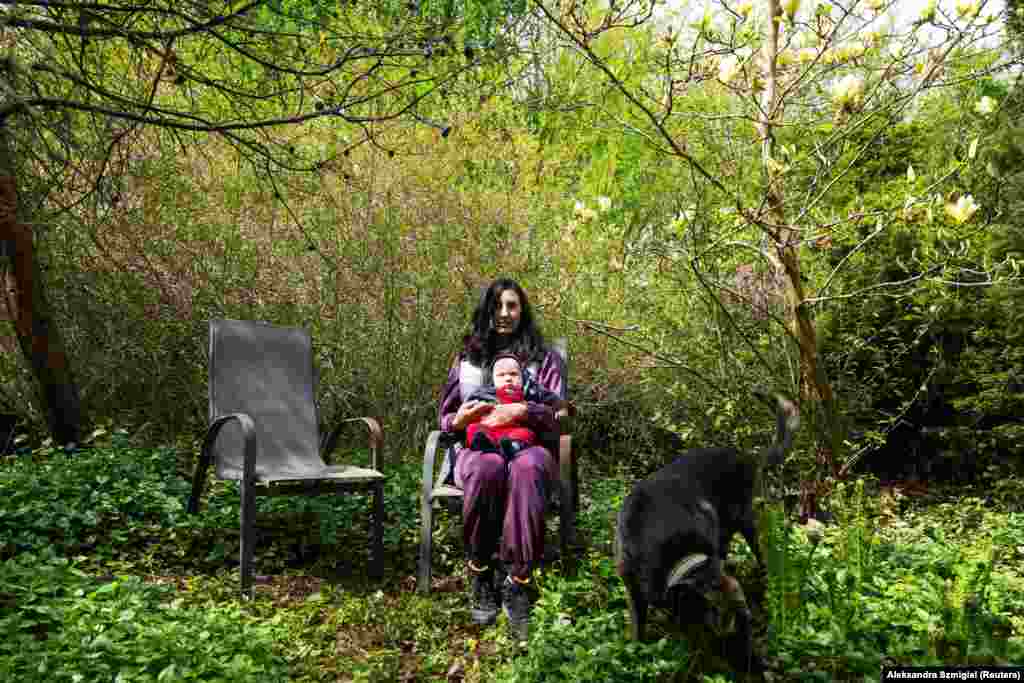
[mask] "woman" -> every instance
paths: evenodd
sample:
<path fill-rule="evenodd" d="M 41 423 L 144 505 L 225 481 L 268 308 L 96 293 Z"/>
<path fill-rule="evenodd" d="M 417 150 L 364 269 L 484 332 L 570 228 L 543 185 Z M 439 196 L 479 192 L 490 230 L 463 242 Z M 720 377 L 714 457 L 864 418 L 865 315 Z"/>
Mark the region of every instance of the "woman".
<path fill-rule="evenodd" d="M 463 532 L 472 584 L 471 620 L 485 626 L 495 622 L 499 606 L 503 605 L 513 635 L 522 641 L 527 636 L 533 591 L 530 581 L 531 570 L 543 555 L 545 510 L 548 490 L 557 480 L 557 465 L 549 447 L 540 444 L 527 447 L 508 463 L 501 454 L 475 451 L 463 445 L 464 439 L 450 451 L 455 458 L 454 481 L 463 491 Z M 557 425 L 553 406 L 531 402 L 496 404 L 466 400 L 484 381 L 485 373 L 498 353 L 516 353 L 542 387 L 565 399 L 565 364 L 557 352 L 545 348 L 542 334 L 535 324 L 526 294 L 515 281 L 500 277 L 487 288 L 472 316 L 472 331 L 463 338 L 463 348 L 452 364 L 439 406 L 440 430 L 464 436 L 465 426 L 478 421 L 487 428 L 522 423 L 541 436 L 541 444 L 557 442 Z M 507 570 L 507 576 L 496 585 L 499 569 Z"/>

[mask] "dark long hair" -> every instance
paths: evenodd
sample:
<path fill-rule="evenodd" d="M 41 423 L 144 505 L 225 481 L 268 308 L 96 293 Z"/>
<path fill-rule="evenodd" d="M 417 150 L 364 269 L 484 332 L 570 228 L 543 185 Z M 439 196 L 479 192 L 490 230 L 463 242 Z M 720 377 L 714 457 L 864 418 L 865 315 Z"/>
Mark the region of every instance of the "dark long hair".
<path fill-rule="evenodd" d="M 545 351 L 543 336 L 536 325 L 527 296 L 518 283 L 508 278 L 498 278 L 487 287 L 472 315 L 472 331 L 463 338 L 465 354 L 472 363 L 480 367 L 490 363 L 498 352 L 510 352 L 516 355 L 522 363 L 528 363 L 534 360 L 542 361 Z M 513 290 L 518 295 L 521 309 L 519 324 L 510 343 L 502 348 L 497 348 L 498 336 L 492 323 L 501 295 L 508 290 Z"/>

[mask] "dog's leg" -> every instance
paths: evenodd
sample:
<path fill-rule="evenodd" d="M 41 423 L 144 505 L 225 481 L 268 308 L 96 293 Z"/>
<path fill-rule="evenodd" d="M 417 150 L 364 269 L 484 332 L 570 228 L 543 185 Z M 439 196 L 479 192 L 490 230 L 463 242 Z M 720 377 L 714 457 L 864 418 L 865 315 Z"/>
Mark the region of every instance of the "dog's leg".
<path fill-rule="evenodd" d="M 627 592 L 627 601 L 629 606 L 630 618 L 630 635 L 632 640 L 639 642 L 644 640 L 648 603 L 642 592 L 631 577 L 623 577 Z"/>
<path fill-rule="evenodd" d="M 738 581 L 733 577 L 723 574 L 720 581 L 720 588 L 735 611 L 735 625 L 736 631 L 729 646 L 730 656 L 737 671 L 748 673 L 759 673 L 763 667 L 762 662 L 753 650 L 753 633 L 752 614 L 747 604 L 744 592 Z"/>
<path fill-rule="evenodd" d="M 625 585 L 630 616 L 630 633 L 633 640 L 638 642 L 643 640 L 645 627 L 647 608 L 647 601 L 628 565 L 625 548 L 626 543 L 623 537 L 624 531 L 627 527 L 627 509 L 624 505 L 618 516 L 614 541 L 614 551 L 616 570 Z"/>

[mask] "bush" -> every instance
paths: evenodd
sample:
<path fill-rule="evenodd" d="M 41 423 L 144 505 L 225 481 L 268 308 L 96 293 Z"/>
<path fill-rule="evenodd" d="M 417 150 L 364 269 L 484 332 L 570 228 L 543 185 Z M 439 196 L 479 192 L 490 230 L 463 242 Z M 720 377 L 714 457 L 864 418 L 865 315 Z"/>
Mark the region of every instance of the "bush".
<path fill-rule="evenodd" d="M 838 679 L 876 676 L 880 666 L 895 662 L 918 665 L 957 664 L 1004 664 L 1024 657 L 1024 642 L 1012 623 L 1024 604 L 1024 594 L 1017 578 L 999 569 L 994 548 L 1019 541 L 1019 514 L 992 514 L 980 500 L 965 498 L 954 504 L 942 504 L 918 517 L 912 510 L 899 517 L 889 514 L 865 490 L 864 481 L 838 485 L 832 499 L 838 525 L 827 528 L 821 541 L 816 533 L 804 533 L 789 525 L 775 510 L 766 515 L 769 544 L 767 604 L 772 631 L 772 650 L 778 653 L 777 667 L 792 677 L 812 666 Z"/>

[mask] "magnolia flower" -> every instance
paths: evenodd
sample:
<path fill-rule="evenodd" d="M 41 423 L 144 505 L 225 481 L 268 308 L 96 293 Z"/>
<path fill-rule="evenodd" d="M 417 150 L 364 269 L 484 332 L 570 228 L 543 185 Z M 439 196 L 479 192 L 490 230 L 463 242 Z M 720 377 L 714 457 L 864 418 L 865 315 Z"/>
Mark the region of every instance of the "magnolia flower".
<path fill-rule="evenodd" d="M 816 49 L 812 47 L 807 47 L 797 50 L 797 58 L 800 63 L 808 63 L 814 61 L 818 54 Z"/>
<path fill-rule="evenodd" d="M 739 15 L 745 19 L 750 15 L 753 9 L 753 4 L 752 0 L 746 0 L 737 6 L 736 10 Z"/>
<path fill-rule="evenodd" d="M 723 83 L 730 83 L 741 71 L 741 66 L 738 59 L 734 56 L 730 55 L 722 59 L 719 66 L 719 80 Z"/>
<path fill-rule="evenodd" d="M 604 212 L 608 211 L 611 207 L 612 201 L 609 197 L 605 196 L 599 196 L 596 200 L 600 211 Z"/>
<path fill-rule="evenodd" d="M 821 63 L 828 65 L 832 65 L 838 63 L 840 59 L 839 55 L 836 50 L 827 49 L 822 52 L 821 57 Z"/>
<path fill-rule="evenodd" d="M 957 0 L 955 5 L 958 15 L 965 18 L 974 18 L 980 13 L 980 0 Z"/>
<path fill-rule="evenodd" d="M 973 215 L 978 211 L 979 207 L 975 202 L 972 195 L 968 194 L 959 197 L 955 203 L 949 202 L 945 203 L 945 212 L 958 224 L 963 224 L 970 220 Z"/>
<path fill-rule="evenodd" d="M 864 39 L 864 43 L 866 47 L 872 47 L 876 46 L 880 44 L 884 36 L 881 31 L 872 31 L 865 34 Z"/>
<path fill-rule="evenodd" d="M 799 9 L 800 5 L 800 0 L 783 0 L 782 8 L 789 20 L 792 21 Z"/>
<path fill-rule="evenodd" d="M 996 108 L 996 102 L 991 96 L 983 96 L 975 105 L 974 109 L 978 114 L 987 115 L 993 113 Z"/>
<path fill-rule="evenodd" d="M 809 518 L 803 527 L 808 539 L 812 545 L 817 545 L 823 538 L 825 526 L 818 520 L 813 518 Z"/>
<path fill-rule="evenodd" d="M 577 200 L 574 207 L 574 215 L 580 218 L 580 220 L 585 223 L 597 217 L 597 212 L 586 206 L 584 202 Z"/>
<path fill-rule="evenodd" d="M 873 11 L 878 12 L 885 6 L 885 0 L 867 0 L 866 3 L 867 7 Z"/>
<path fill-rule="evenodd" d="M 925 6 L 921 11 L 919 17 L 921 22 L 930 22 L 934 19 L 936 11 L 937 0 L 929 0 Z"/>
<path fill-rule="evenodd" d="M 867 52 L 867 47 L 864 42 L 858 41 L 851 41 L 850 43 L 840 48 L 840 56 L 842 60 L 857 58 L 862 56 Z"/>
<path fill-rule="evenodd" d="M 790 168 L 786 165 L 769 156 L 765 159 L 765 163 L 769 176 L 777 176 L 782 174 Z"/>
<path fill-rule="evenodd" d="M 865 88 L 865 84 L 863 79 L 853 74 L 849 74 L 833 83 L 830 90 L 833 100 L 840 108 L 845 109 L 852 108 L 860 104 L 863 100 Z"/>

